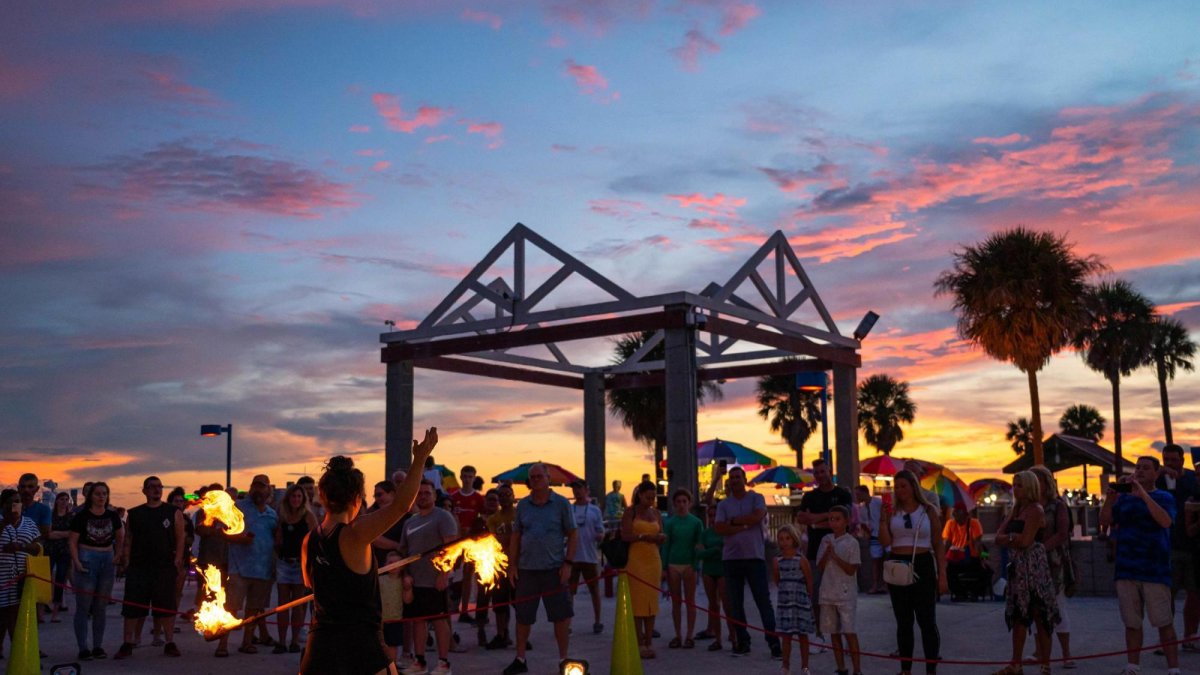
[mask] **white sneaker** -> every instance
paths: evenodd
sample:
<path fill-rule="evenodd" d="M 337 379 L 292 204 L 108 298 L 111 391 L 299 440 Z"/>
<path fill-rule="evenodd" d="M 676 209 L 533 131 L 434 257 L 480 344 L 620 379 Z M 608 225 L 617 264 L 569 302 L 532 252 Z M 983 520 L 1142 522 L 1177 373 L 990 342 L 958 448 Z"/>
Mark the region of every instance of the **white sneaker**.
<path fill-rule="evenodd" d="M 401 671 L 403 675 L 424 675 L 429 671 L 426 665 L 422 664 L 415 658 Z"/>
<path fill-rule="evenodd" d="M 1140 675 L 1140 668 L 1135 667 L 1128 663 L 1125 668 L 1122 670 L 1120 675 Z"/>
<path fill-rule="evenodd" d="M 452 671 L 449 662 L 446 660 L 439 660 L 437 665 L 431 672 L 432 675 L 451 675 Z"/>

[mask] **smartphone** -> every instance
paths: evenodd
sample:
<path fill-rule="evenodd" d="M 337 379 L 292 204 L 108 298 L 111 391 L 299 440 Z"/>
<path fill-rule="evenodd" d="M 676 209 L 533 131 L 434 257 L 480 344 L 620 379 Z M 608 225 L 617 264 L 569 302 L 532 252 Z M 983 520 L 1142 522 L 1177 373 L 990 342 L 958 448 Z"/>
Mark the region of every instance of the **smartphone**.
<path fill-rule="evenodd" d="M 1120 494 L 1128 494 L 1132 493 L 1133 489 L 1133 485 L 1130 483 L 1120 482 L 1122 483 L 1115 483 L 1113 486 L 1114 491 Z"/>
<path fill-rule="evenodd" d="M 720 459 L 718 463 L 720 468 L 723 470 L 727 469 L 727 460 L 725 459 Z"/>

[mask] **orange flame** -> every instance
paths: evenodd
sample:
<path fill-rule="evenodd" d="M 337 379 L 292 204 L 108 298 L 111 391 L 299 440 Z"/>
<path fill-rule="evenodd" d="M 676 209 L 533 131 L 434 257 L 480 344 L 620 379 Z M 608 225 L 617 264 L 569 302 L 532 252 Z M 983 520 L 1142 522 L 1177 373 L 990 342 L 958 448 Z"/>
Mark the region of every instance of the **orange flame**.
<path fill-rule="evenodd" d="M 212 490 L 206 493 L 201 503 L 204 514 L 203 526 L 212 526 L 215 520 L 219 520 L 225 525 L 227 534 L 240 534 L 244 529 L 244 518 L 242 512 L 237 507 L 228 493 L 222 490 Z"/>
<path fill-rule="evenodd" d="M 225 609 L 226 594 L 221 581 L 221 572 L 216 566 L 208 565 L 202 571 L 206 588 L 205 599 L 196 613 L 194 624 L 195 628 L 207 639 L 212 639 L 240 625 L 241 621 Z"/>
<path fill-rule="evenodd" d="M 486 589 L 493 587 L 498 576 L 503 575 L 508 566 L 508 560 L 499 541 L 490 534 L 476 539 L 465 539 L 450 545 L 432 559 L 433 566 L 441 572 L 449 572 L 461 554 L 465 562 L 474 563 L 476 576 L 482 586 Z"/>

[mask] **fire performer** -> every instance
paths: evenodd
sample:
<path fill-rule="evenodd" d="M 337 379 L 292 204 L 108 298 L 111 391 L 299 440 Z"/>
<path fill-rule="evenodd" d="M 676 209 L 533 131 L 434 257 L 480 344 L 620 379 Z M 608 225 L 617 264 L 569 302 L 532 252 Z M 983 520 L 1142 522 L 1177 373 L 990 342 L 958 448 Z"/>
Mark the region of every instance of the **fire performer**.
<path fill-rule="evenodd" d="M 306 537 L 302 551 L 302 566 L 306 583 L 314 592 L 314 623 L 300 669 L 301 675 L 351 675 L 396 674 L 395 664 L 384 653 L 381 627 L 381 611 L 376 562 L 371 551 L 371 543 L 399 520 L 412 505 L 421 480 L 421 472 L 411 471 L 397 487 L 396 496 L 390 505 L 359 517 L 366 495 L 363 475 L 348 457 L 337 456 L 330 459 L 318 484 L 318 492 L 326 513 L 320 527 Z M 413 442 L 413 466 L 421 466 L 437 443 L 437 429 L 428 429 L 421 443 Z"/>

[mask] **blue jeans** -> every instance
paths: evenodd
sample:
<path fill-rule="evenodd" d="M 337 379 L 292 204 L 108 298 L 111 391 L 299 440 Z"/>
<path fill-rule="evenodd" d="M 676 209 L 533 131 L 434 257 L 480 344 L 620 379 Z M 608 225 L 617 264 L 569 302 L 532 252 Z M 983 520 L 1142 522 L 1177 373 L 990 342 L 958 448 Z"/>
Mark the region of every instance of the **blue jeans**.
<path fill-rule="evenodd" d="M 751 593 L 761 618 L 763 628 L 767 631 L 766 642 L 772 650 L 780 645 L 778 637 L 772 634 L 775 630 L 775 616 L 771 603 L 766 564 L 763 559 L 737 559 L 724 561 L 726 584 L 726 588 L 731 606 L 730 611 L 735 620 L 736 640 L 735 644 L 748 646 L 750 638 L 746 627 L 736 622 L 746 623 L 744 603 L 744 585 L 749 582 Z"/>
<path fill-rule="evenodd" d="M 101 648 L 106 622 L 107 597 L 111 595 L 114 579 L 115 567 L 113 563 L 114 555 L 112 551 L 93 551 L 80 548 L 79 553 L 80 561 L 86 572 L 74 572 L 73 585 L 76 590 L 76 611 L 74 617 L 74 628 L 79 651 L 87 649 L 87 629 L 90 618 L 92 632 L 92 648 Z"/>

